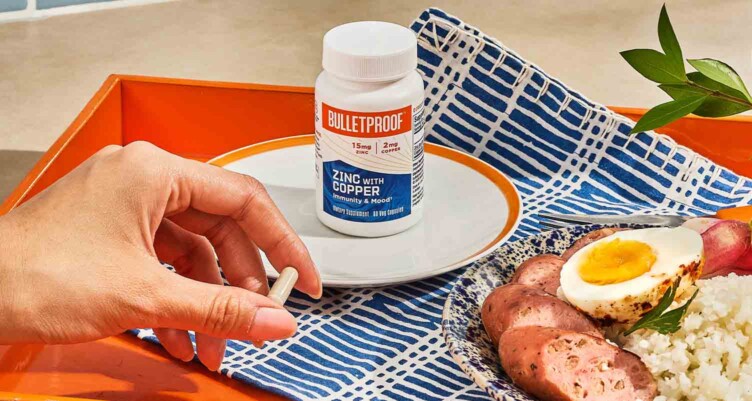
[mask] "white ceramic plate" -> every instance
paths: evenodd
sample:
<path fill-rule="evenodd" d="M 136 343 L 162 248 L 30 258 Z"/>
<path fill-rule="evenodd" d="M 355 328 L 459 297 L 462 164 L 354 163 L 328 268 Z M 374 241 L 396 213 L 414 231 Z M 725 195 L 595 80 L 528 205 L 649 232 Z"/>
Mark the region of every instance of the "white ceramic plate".
<path fill-rule="evenodd" d="M 422 221 L 406 231 L 389 237 L 373 238 L 357 238 L 338 233 L 321 224 L 315 215 L 314 136 L 308 135 L 280 139 L 253 145 L 233 151 L 213 159 L 209 163 L 252 176 L 264 183 L 272 198 L 304 241 L 320 271 L 325 286 L 340 287 L 378 286 L 412 281 L 440 274 L 468 264 L 488 254 L 502 243 L 516 229 L 520 216 L 520 198 L 511 182 L 500 172 L 485 162 L 461 152 L 433 144 L 426 144 L 425 173 L 425 207 Z M 274 277 L 278 276 L 265 259 L 268 275 Z"/>

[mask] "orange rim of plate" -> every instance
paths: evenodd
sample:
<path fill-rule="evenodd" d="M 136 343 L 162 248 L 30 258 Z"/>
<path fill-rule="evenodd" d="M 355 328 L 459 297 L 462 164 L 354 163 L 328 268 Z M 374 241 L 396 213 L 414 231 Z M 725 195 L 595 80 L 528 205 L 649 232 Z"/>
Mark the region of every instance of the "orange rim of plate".
<path fill-rule="evenodd" d="M 514 186 L 504 174 L 489 164 L 477 158 L 462 152 L 447 147 L 425 142 L 425 152 L 434 155 L 457 162 L 483 175 L 497 187 L 507 201 L 509 211 L 507 220 L 504 226 L 495 238 L 480 250 L 464 259 L 469 260 L 485 254 L 492 250 L 512 233 L 518 223 L 521 204 L 520 197 Z M 255 144 L 229 152 L 211 159 L 207 163 L 223 168 L 233 162 L 256 155 L 276 150 L 298 146 L 311 145 L 315 143 L 315 135 L 302 135 L 272 140 Z"/>

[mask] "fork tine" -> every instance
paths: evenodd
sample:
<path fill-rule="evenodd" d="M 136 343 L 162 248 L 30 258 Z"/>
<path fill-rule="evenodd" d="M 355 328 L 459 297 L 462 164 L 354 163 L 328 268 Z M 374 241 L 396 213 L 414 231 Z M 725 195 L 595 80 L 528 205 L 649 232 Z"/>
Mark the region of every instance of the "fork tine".
<path fill-rule="evenodd" d="M 571 225 L 571 224 L 565 222 L 554 220 L 550 220 L 543 219 L 539 220 L 540 225 L 546 228 L 551 229 L 559 229 L 567 227 Z"/>
<path fill-rule="evenodd" d="M 543 212 L 538 214 L 540 219 L 545 219 L 568 223 L 570 224 L 588 224 L 593 223 L 593 216 L 584 216 L 572 215 L 553 213 L 547 213 Z"/>

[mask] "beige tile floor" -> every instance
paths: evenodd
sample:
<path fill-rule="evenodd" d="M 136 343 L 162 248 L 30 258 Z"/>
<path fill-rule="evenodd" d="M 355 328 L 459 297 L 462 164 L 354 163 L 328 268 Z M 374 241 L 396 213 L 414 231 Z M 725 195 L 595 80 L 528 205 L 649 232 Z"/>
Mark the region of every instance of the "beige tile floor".
<path fill-rule="evenodd" d="M 45 150 L 72 120 L 109 73 L 121 73 L 277 84 L 312 85 L 320 67 L 320 42 L 325 31 L 335 25 L 355 20 L 378 19 L 408 25 L 425 7 L 438 6 L 474 24 L 594 100 L 611 105 L 650 106 L 665 100 L 662 93 L 626 65 L 617 52 L 636 47 L 658 47 L 656 24 L 662 0 L 574 0 L 406 1 L 180 0 L 174 2 L 50 18 L 37 21 L 0 24 L 0 149 Z M 752 82 L 752 0 L 669 0 L 668 8 L 687 57 L 716 57 L 729 63 Z M 0 156 L 0 174 L 18 164 Z"/>

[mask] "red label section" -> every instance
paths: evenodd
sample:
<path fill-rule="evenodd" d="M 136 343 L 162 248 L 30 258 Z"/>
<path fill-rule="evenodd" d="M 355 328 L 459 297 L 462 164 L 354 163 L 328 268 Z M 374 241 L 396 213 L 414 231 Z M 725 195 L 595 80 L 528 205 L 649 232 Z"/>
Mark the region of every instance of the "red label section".
<path fill-rule="evenodd" d="M 322 102 L 322 110 L 323 128 L 329 131 L 342 135 L 356 137 L 387 137 L 411 131 L 412 115 L 410 106 L 395 110 L 380 112 L 357 112 L 339 109 L 330 106 Z"/>

